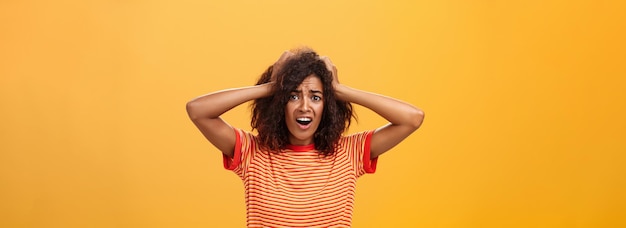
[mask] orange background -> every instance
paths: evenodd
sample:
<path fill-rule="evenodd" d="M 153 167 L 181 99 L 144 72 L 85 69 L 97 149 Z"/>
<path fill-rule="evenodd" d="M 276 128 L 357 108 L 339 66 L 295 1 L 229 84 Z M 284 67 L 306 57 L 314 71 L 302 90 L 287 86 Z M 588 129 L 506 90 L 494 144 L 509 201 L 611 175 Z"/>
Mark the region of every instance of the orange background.
<path fill-rule="evenodd" d="M 0 227 L 245 227 L 245 208 L 242 183 L 235 175 L 222 169 L 220 153 L 206 141 L 187 118 L 184 106 L 189 99 L 214 90 L 252 85 L 263 70 L 286 49 L 305 44 L 330 57 L 339 68 L 340 81 L 350 86 L 402 99 L 426 110 L 424 126 L 393 150 L 382 156 L 376 174 L 359 179 L 353 227 L 626 227 L 626 91 L 625 4 L 621 1 L 199 1 L 7 1 L 0 2 Z M 353 132 L 379 127 L 386 122 L 365 108 L 358 107 L 359 122 L 349 130 Z M 245 104 L 224 115 L 233 126 L 249 129 L 249 113 Z"/>

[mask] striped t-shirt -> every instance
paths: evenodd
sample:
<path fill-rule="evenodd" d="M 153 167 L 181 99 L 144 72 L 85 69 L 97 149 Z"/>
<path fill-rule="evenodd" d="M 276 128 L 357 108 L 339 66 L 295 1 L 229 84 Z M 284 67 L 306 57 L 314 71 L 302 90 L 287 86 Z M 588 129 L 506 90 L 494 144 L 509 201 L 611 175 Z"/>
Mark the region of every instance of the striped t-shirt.
<path fill-rule="evenodd" d="M 251 133 L 236 129 L 236 144 L 233 159 L 224 155 L 224 167 L 229 170 L 233 170 L 243 181 L 245 189 L 245 200 L 247 208 L 247 227 L 350 227 L 352 218 L 355 195 L 356 179 L 366 173 L 375 173 L 377 158 L 370 159 L 369 145 L 373 131 L 362 132 L 342 137 L 339 143 L 339 147 L 334 155 L 326 157 L 322 156 L 314 149 L 314 145 L 300 146 L 291 145 L 279 153 L 260 150 L 257 137 Z"/>

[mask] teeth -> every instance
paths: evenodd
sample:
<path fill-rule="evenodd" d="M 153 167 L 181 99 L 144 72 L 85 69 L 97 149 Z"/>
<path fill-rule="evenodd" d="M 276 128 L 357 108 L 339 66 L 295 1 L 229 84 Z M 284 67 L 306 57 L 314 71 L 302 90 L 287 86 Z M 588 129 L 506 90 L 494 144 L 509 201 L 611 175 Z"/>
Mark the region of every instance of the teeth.
<path fill-rule="evenodd" d="M 301 118 L 297 118 L 297 121 L 311 121 L 311 118 L 303 117 Z"/>

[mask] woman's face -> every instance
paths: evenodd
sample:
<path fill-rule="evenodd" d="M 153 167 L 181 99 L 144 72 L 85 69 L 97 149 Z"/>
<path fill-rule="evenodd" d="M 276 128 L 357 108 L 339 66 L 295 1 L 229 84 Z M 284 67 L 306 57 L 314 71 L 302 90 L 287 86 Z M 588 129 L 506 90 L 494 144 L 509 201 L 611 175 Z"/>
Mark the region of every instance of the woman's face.
<path fill-rule="evenodd" d="M 324 106 L 323 85 L 320 79 L 314 75 L 308 75 L 295 90 L 291 92 L 289 99 L 285 108 L 285 121 L 290 134 L 289 136 L 290 144 L 295 145 L 308 145 L 313 143 L 313 137 L 320 123 Z"/>

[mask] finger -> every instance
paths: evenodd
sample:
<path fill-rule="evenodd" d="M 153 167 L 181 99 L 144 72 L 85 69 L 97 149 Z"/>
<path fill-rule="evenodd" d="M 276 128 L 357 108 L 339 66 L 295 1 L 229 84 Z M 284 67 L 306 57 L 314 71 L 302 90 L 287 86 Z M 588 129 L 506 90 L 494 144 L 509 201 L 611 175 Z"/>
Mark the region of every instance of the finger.
<path fill-rule="evenodd" d="M 295 54 L 291 52 L 287 50 L 288 51 L 283 52 L 283 54 L 282 54 L 277 62 L 283 62 L 290 57 L 294 55 Z"/>
<path fill-rule="evenodd" d="M 329 71 L 333 72 L 335 74 L 337 73 L 337 69 L 335 65 L 331 62 L 330 58 L 326 56 L 324 56 L 324 61 Z"/>
<path fill-rule="evenodd" d="M 328 70 L 332 72 L 334 70 L 332 70 L 334 66 L 334 64 L 330 61 L 329 57 L 325 56 L 322 56 L 320 59 L 324 62 Z"/>

